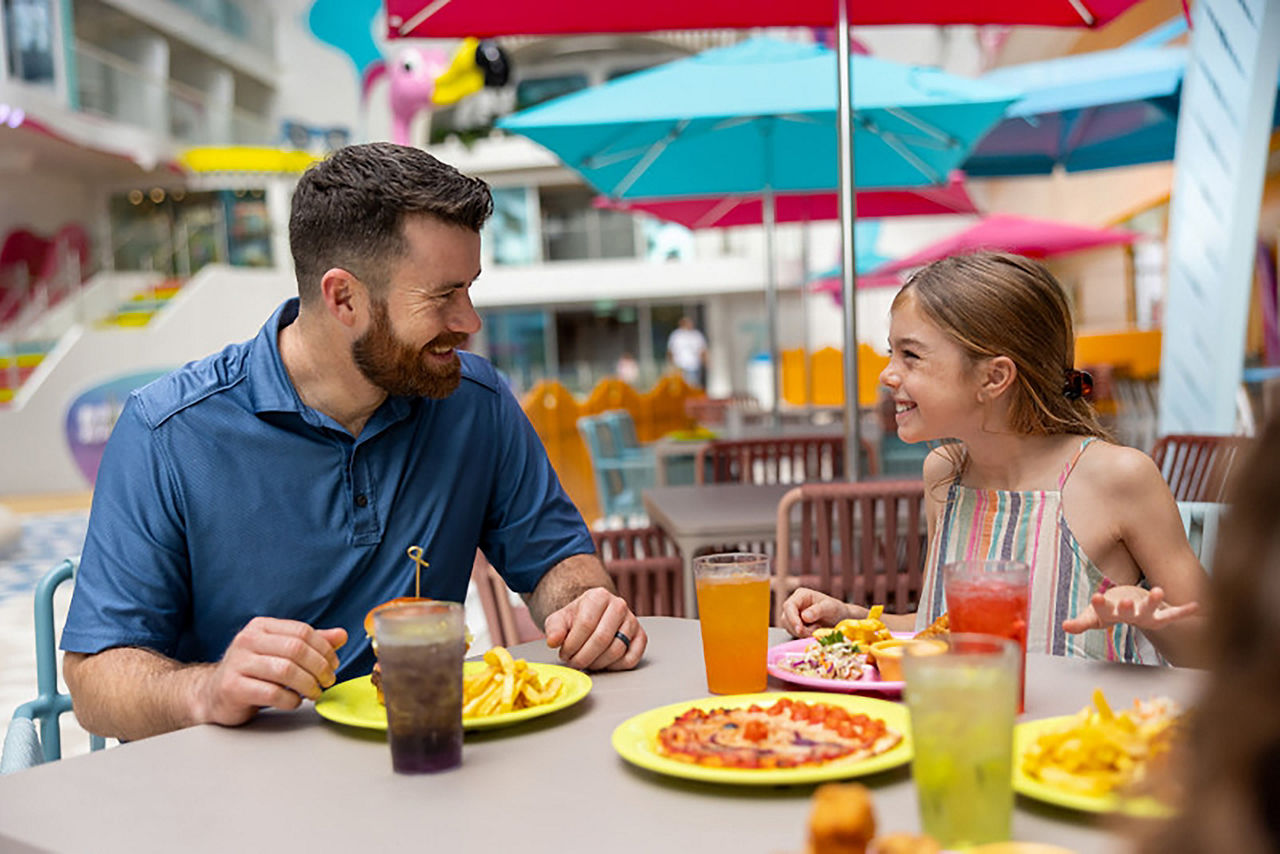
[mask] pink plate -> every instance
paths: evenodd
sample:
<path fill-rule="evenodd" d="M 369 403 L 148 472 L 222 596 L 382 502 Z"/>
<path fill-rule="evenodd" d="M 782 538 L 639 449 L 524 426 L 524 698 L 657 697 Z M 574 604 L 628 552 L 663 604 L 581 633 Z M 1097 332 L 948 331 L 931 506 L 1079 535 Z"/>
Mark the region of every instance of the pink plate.
<path fill-rule="evenodd" d="M 783 668 L 779 662 L 789 655 L 800 653 L 812 642 L 812 638 L 801 638 L 768 648 L 767 671 L 775 677 L 789 683 L 815 690 L 844 693 L 899 694 L 905 683 L 901 681 L 882 681 L 878 672 L 872 665 L 866 668 L 864 678 L 859 680 L 842 680 L 805 676 Z M 913 633 L 894 632 L 893 636 L 897 638 L 911 638 Z"/>

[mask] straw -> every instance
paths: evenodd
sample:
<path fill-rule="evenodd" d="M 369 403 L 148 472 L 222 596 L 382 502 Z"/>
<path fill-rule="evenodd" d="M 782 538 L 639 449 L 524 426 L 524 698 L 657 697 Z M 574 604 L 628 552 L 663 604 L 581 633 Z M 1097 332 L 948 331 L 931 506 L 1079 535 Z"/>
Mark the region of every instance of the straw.
<path fill-rule="evenodd" d="M 415 597 L 420 599 L 420 588 L 421 572 L 423 568 L 429 567 L 429 563 L 423 559 L 423 548 L 417 545 L 408 547 L 407 552 L 408 557 L 414 561 L 417 565 L 415 576 Z"/>

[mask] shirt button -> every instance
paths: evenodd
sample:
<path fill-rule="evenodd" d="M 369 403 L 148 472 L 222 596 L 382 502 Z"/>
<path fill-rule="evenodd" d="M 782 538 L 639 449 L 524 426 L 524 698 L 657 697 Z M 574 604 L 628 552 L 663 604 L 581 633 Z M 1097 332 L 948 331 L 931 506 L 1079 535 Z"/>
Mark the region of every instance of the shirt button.
<path fill-rule="evenodd" d="M 367 506 L 368 502 L 367 496 L 364 494 L 360 494 L 355 497 L 355 503 L 357 507 L 363 508 Z"/>

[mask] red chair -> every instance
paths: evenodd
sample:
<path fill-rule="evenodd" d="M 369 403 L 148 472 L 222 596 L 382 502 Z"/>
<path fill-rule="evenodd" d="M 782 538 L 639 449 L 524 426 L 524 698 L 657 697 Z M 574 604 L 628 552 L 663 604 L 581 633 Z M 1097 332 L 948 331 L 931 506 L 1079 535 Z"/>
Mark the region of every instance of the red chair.
<path fill-rule="evenodd" d="M 620 594 L 637 616 L 684 616 L 683 583 L 684 562 L 673 541 L 658 527 L 593 531 L 592 536 L 597 552 Z M 544 637 L 524 603 L 512 603 L 509 589 L 502 578 L 478 549 L 471 574 L 484 612 L 492 644 L 508 646 Z"/>
<path fill-rule="evenodd" d="M 1230 477 L 1236 460 L 1249 445 L 1250 439 L 1242 436 L 1171 434 L 1158 438 L 1150 454 L 1178 502 L 1225 502 Z"/>
<path fill-rule="evenodd" d="M 684 561 L 677 547 L 661 528 L 651 527 L 592 531 L 592 537 L 605 568 L 613 580 L 620 596 L 624 598 L 637 616 L 684 616 L 683 581 Z"/>
<path fill-rule="evenodd" d="M 772 484 L 839 480 L 843 475 L 845 441 L 843 435 L 818 435 L 711 441 L 699 450 L 695 465 L 695 482 Z M 862 440 L 864 471 L 873 476 L 879 471 L 876 455 L 869 442 Z"/>
<path fill-rule="evenodd" d="M 805 483 L 789 491 L 779 503 L 775 563 L 775 624 L 780 616 L 781 604 L 798 585 L 815 589 L 847 602 L 867 606 L 882 604 L 891 613 L 907 613 L 917 609 L 922 583 L 927 534 L 923 482 L 917 480 L 846 483 Z"/>

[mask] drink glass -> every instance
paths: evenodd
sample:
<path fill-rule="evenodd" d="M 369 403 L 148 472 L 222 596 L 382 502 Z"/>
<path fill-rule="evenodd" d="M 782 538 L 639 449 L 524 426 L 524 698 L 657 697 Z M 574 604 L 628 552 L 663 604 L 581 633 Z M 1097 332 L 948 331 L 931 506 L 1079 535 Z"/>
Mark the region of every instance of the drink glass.
<path fill-rule="evenodd" d="M 762 691 L 767 687 L 767 656 L 770 592 L 770 564 L 767 555 L 747 553 L 728 553 L 697 557 L 694 561 L 696 591 L 708 687 L 712 694 L 750 693 Z"/>
<path fill-rule="evenodd" d="M 466 646 L 463 605 L 450 602 L 436 601 L 397 605 L 378 611 L 373 617 L 386 706 L 388 732 L 393 768 L 395 772 L 411 774 L 443 771 L 461 764 L 463 736 L 462 715 L 462 670 Z"/>
<path fill-rule="evenodd" d="M 945 564 L 942 568 L 944 586 L 951 631 L 993 635 L 1013 640 L 1019 645 L 1020 655 L 1019 668 L 1018 713 L 1025 711 L 1025 662 L 1027 638 L 1029 590 L 1029 567 L 1022 561 L 968 560 Z"/>
<path fill-rule="evenodd" d="M 914 753 L 912 772 L 918 798 L 922 829 L 949 850 L 1009 839 L 1014 798 L 1012 786 L 1013 737 L 1018 679 L 1018 647 L 1012 640 L 986 635 L 951 633 L 947 652 L 918 655 L 910 646 L 904 654 L 904 698 L 909 709 Z"/>

